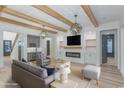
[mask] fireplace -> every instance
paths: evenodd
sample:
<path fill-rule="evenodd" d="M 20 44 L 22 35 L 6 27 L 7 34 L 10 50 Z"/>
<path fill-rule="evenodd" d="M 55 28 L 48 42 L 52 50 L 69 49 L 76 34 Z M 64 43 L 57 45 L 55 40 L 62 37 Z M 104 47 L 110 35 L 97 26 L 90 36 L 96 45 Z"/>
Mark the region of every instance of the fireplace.
<path fill-rule="evenodd" d="M 66 57 L 67 57 L 80 58 L 80 52 L 67 52 L 65 53 Z"/>

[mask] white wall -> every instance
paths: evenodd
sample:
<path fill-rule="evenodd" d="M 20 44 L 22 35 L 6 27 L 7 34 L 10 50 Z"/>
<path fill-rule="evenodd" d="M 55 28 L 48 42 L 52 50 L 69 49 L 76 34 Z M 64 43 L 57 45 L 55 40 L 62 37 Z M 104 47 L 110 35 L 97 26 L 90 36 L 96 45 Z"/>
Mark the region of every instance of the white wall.
<path fill-rule="evenodd" d="M 86 27 L 88 28 L 83 28 L 84 34 L 84 36 L 85 40 L 90 39 L 96 39 L 96 34 L 97 28 L 93 27 Z"/>
<path fill-rule="evenodd" d="M 85 64 L 89 64 L 98 65 L 97 61 L 95 60 L 97 59 L 96 52 L 96 47 L 87 47 L 86 42 L 87 44 L 86 40 L 89 40 L 94 39 L 94 45 L 96 45 L 96 39 L 95 41 L 96 37 L 96 31 L 97 29 L 93 27 L 86 27 L 88 28 L 84 28 L 83 32 L 84 30 L 84 38 L 85 42 L 83 43 L 84 47 L 84 60 Z M 91 45 L 91 44 L 90 43 L 90 45 Z"/>
<path fill-rule="evenodd" d="M 124 78 L 124 18 L 122 18 L 121 21 L 121 26 L 120 30 L 121 38 L 120 36 L 121 40 L 120 38 L 121 44 L 120 43 L 121 46 L 120 51 L 121 55 L 120 56 L 121 61 L 119 65 L 120 66 L 120 70 Z"/>
<path fill-rule="evenodd" d="M 3 33 L 4 32 L 0 31 L 0 68 L 3 67 Z"/>
<path fill-rule="evenodd" d="M 121 31 L 121 72 L 124 77 L 124 28 L 122 28 Z"/>
<path fill-rule="evenodd" d="M 22 42 L 22 56 L 21 54 L 22 58 L 25 58 L 23 59 L 27 60 L 27 34 L 22 34 L 22 38 L 21 36 Z"/>
<path fill-rule="evenodd" d="M 63 48 L 60 47 L 60 42 L 65 45 L 64 38 L 64 36 L 67 34 L 65 33 L 60 32 L 57 34 L 57 38 L 56 41 L 57 39 L 56 44 L 56 53 L 57 51 L 56 55 L 56 59 L 63 59 L 64 57 Z"/>

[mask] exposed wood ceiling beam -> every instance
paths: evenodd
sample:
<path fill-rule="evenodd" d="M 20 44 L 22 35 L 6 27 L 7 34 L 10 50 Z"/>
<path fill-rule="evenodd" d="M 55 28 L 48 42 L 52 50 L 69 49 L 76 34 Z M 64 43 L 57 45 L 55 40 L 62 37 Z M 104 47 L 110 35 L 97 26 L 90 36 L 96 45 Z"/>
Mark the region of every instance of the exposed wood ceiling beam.
<path fill-rule="evenodd" d="M 67 32 L 67 30 L 55 25 L 49 23 L 41 20 L 37 19 L 25 14 L 12 9 L 6 7 L 2 12 L 15 16 L 21 18 L 31 21 L 37 23 L 41 25 L 43 25 L 47 27 L 49 27 L 53 29 L 55 29 L 59 31 Z"/>
<path fill-rule="evenodd" d="M 74 23 L 72 22 L 57 12 L 49 7 L 45 5 L 31 5 L 35 8 L 38 9 L 43 12 L 53 17 L 66 24 L 70 26 Z"/>
<path fill-rule="evenodd" d="M 0 12 L 5 8 L 7 7 L 3 5 L 0 5 Z"/>
<path fill-rule="evenodd" d="M 43 31 L 52 33 L 56 34 L 57 32 L 50 30 L 46 29 L 36 26 L 31 25 L 26 23 L 21 22 L 10 19 L 9 19 L 5 17 L 0 17 L 0 21 L 12 24 L 25 27 L 32 29 Z"/>
<path fill-rule="evenodd" d="M 91 9 L 89 5 L 81 5 L 82 8 L 92 23 L 95 27 L 98 27 L 99 25 Z"/>

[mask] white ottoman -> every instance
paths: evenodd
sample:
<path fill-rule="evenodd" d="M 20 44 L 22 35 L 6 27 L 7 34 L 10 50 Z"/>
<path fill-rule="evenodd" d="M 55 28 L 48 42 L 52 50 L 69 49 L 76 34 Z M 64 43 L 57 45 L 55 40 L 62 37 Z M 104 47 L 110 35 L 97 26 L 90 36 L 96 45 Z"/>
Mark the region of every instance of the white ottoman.
<path fill-rule="evenodd" d="M 98 85 L 100 76 L 101 70 L 99 66 L 88 65 L 83 68 L 85 69 L 82 69 L 81 74 L 82 72 L 83 78 L 85 77 L 89 79 L 92 79 L 97 81 L 97 85 Z"/>

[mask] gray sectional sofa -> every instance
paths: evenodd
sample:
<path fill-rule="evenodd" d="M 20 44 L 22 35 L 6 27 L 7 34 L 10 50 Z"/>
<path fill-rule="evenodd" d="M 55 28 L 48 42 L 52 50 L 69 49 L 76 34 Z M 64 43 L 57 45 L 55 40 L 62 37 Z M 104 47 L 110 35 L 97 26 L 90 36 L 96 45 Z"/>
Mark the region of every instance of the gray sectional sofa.
<path fill-rule="evenodd" d="M 23 62 L 15 60 L 13 60 L 12 67 L 12 80 L 16 81 L 21 87 L 28 88 L 46 88 L 50 87 L 50 83 L 54 81 L 59 75 L 59 73 L 57 72 L 49 76 L 48 75 L 47 70 L 44 68 L 43 68 L 36 66 Z"/>

